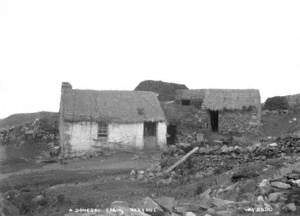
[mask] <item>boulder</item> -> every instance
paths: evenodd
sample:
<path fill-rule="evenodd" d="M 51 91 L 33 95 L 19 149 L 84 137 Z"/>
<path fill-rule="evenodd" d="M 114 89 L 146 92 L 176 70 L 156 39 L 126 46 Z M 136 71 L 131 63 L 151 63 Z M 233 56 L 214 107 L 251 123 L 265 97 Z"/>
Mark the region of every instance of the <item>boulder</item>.
<path fill-rule="evenodd" d="M 279 199 L 281 195 L 282 197 L 282 193 L 280 192 L 276 192 L 269 194 L 268 199 L 270 202 L 277 202 Z"/>
<path fill-rule="evenodd" d="M 192 212 L 186 212 L 185 211 L 184 216 L 198 216 L 194 213 Z"/>
<path fill-rule="evenodd" d="M 289 184 L 277 181 L 275 182 L 271 182 L 271 186 L 281 189 L 288 189 L 292 187 L 289 185 Z"/>
<path fill-rule="evenodd" d="M 300 187 L 300 179 L 296 180 L 292 180 L 293 183 L 298 187 Z"/>
<path fill-rule="evenodd" d="M 111 204 L 111 208 L 115 208 L 124 207 L 128 208 L 129 206 L 128 202 L 124 201 L 113 201 Z"/>
<path fill-rule="evenodd" d="M 173 211 L 173 209 L 177 204 L 176 200 L 174 199 L 176 198 L 164 196 L 162 197 L 160 197 L 154 200 L 161 206 L 161 207 L 166 209 L 171 212 Z"/>
<path fill-rule="evenodd" d="M 279 145 L 276 143 L 270 143 L 269 146 L 272 147 L 277 147 Z"/>
<path fill-rule="evenodd" d="M 162 216 L 164 215 L 164 211 L 158 203 L 151 198 L 149 197 L 145 197 L 142 202 L 142 204 L 141 208 L 145 209 L 145 213 L 146 213 L 153 216 Z"/>
<path fill-rule="evenodd" d="M 216 214 L 218 216 L 230 216 L 234 215 L 232 211 L 228 210 L 224 210 L 220 211 L 217 211 Z"/>
<path fill-rule="evenodd" d="M 143 200 L 143 206 L 144 208 L 153 209 L 157 209 L 163 211 L 157 202 L 153 200 L 153 199 L 149 197 L 145 197 Z"/>
<path fill-rule="evenodd" d="M 161 179 L 157 182 L 159 183 L 157 184 L 168 185 L 172 183 L 172 178 L 171 177 L 167 179 Z"/>
<path fill-rule="evenodd" d="M 32 199 L 32 201 L 34 204 L 41 205 L 45 205 L 47 202 L 46 198 L 42 195 L 38 195 Z"/>
<path fill-rule="evenodd" d="M 264 203 L 265 202 L 264 197 L 260 195 L 260 196 L 257 197 L 257 201 L 260 203 Z"/>
<path fill-rule="evenodd" d="M 224 153 L 228 153 L 230 150 L 228 146 L 224 145 L 221 147 L 221 152 Z"/>
<path fill-rule="evenodd" d="M 291 212 L 295 212 L 297 209 L 296 205 L 294 204 L 296 203 L 291 203 L 287 204 L 284 208 L 286 210 Z"/>
<path fill-rule="evenodd" d="M 211 208 L 210 207 L 207 211 L 208 214 L 213 215 L 216 213 L 215 209 Z"/>
<path fill-rule="evenodd" d="M 218 198 L 212 198 L 212 204 L 219 208 L 221 208 L 231 205 L 236 203 L 233 201 L 220 199 Z"/>
<path fill-rule="evenodd" d="M 131 170 L 130 174 L 131 176 L 135 176 L 136 175 L 136 171 L 135 170 Z"/>

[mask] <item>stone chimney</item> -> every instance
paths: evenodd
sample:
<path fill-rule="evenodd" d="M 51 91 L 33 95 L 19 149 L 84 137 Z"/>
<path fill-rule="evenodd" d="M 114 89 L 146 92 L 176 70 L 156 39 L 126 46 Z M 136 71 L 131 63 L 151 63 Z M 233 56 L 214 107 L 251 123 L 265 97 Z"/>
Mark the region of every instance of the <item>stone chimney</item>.
<path fill-rule="evenodd" d="M 67 90 L 72 90 L 72 85 L 68 82 L 62 82 L 61 91 L 63 92 Z"/>

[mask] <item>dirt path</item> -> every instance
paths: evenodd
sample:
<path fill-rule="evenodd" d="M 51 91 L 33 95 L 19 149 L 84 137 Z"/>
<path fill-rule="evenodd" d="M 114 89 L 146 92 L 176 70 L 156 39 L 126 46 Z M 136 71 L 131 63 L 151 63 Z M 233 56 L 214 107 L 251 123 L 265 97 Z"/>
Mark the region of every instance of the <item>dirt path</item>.
<path fill-rule="evenodd" d="M 159 160 L 160 154 L 159 152 L 141 152 L 137 154 L 133 153 L 120 152 L 112 155 L 108 156 L 99 157 L 86 160 L 81 159 L 69 161 L 65 164 L 54 163 L 52 164 L 47 164 L 41 167 L 36 168 L 26 169 L 19 171 L 8 173 L 4 173 L 0 174 L 0 181 L 13 175 L 18 175 L 55 170 L 75 171 L 78 170 L 117 170 L 140 169 L 145 169 L 147 168 Z"/>
<path fill-rule="evenodd" d="M 0 191 L 3 193 L 15 193 L 19 195 L 13 196 L 12 201 L 22 214 L 35 216 L 64 215 L 71 208 L 105 208 L 109 207 L 110 203 L 116 200 L 123 200 L 133 204 L 145 197 L 154 194 L 161 195 L 159 194 L 168 195 L 174 188 L 158 188 L 155 183 L 132 180 L 129 174 L 131 169 L 146 169 L 159 160 L 160 156 L 159 152 L 156 153 L 141 153 L 137 154 L 131 153 L 119 153 L 109 156 L 94 158 L 87 160 L 74 160 L 62 165 L 58 163 L 50 164 L 34 169 L 29 169 L 0 175 Z M 41 194 L 46 197 L 47 203 L 44 207 L 37 208 L 32 201 L 36 196 Z"/>

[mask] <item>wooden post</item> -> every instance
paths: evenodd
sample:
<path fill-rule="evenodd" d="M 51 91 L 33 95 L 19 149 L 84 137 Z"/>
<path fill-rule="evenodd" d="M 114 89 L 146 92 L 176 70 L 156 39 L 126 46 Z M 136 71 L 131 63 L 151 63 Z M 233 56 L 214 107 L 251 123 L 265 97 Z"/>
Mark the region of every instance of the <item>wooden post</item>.
<path fill-rule="evenodd" d="M 194 153 L 197 151 L 198 151 L 199 147 L 196 147 L 193 149 L 184 156 L 174 164 L 165 171 L 163 172 L 166 174 L 170 172 L 186 160 Z"/>

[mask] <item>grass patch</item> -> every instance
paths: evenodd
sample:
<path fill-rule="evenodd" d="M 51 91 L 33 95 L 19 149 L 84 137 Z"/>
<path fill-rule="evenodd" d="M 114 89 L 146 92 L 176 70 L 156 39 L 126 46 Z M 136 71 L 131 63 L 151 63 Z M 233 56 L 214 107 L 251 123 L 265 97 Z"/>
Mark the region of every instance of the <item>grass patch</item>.
<path fill-rule="evenodd" d="M 129 173 L 129 170 L 123 170 L 91 171 L 77 171 L 55 170 L 50 170 L 52 171 L 35 172 L 27 174 L 18 175 L 14 175 L 9 177 L 5 179 L 0 182 L 0 192 L 4 193 L 9 190 L 19 190 L 23 188 L 34 188 L 40 190 L 59 184 L 74 183 L 84 182 L 92 180 L 104 175 L 108 175 L 108 174 L 113 176 L 122 174 Z"/>

